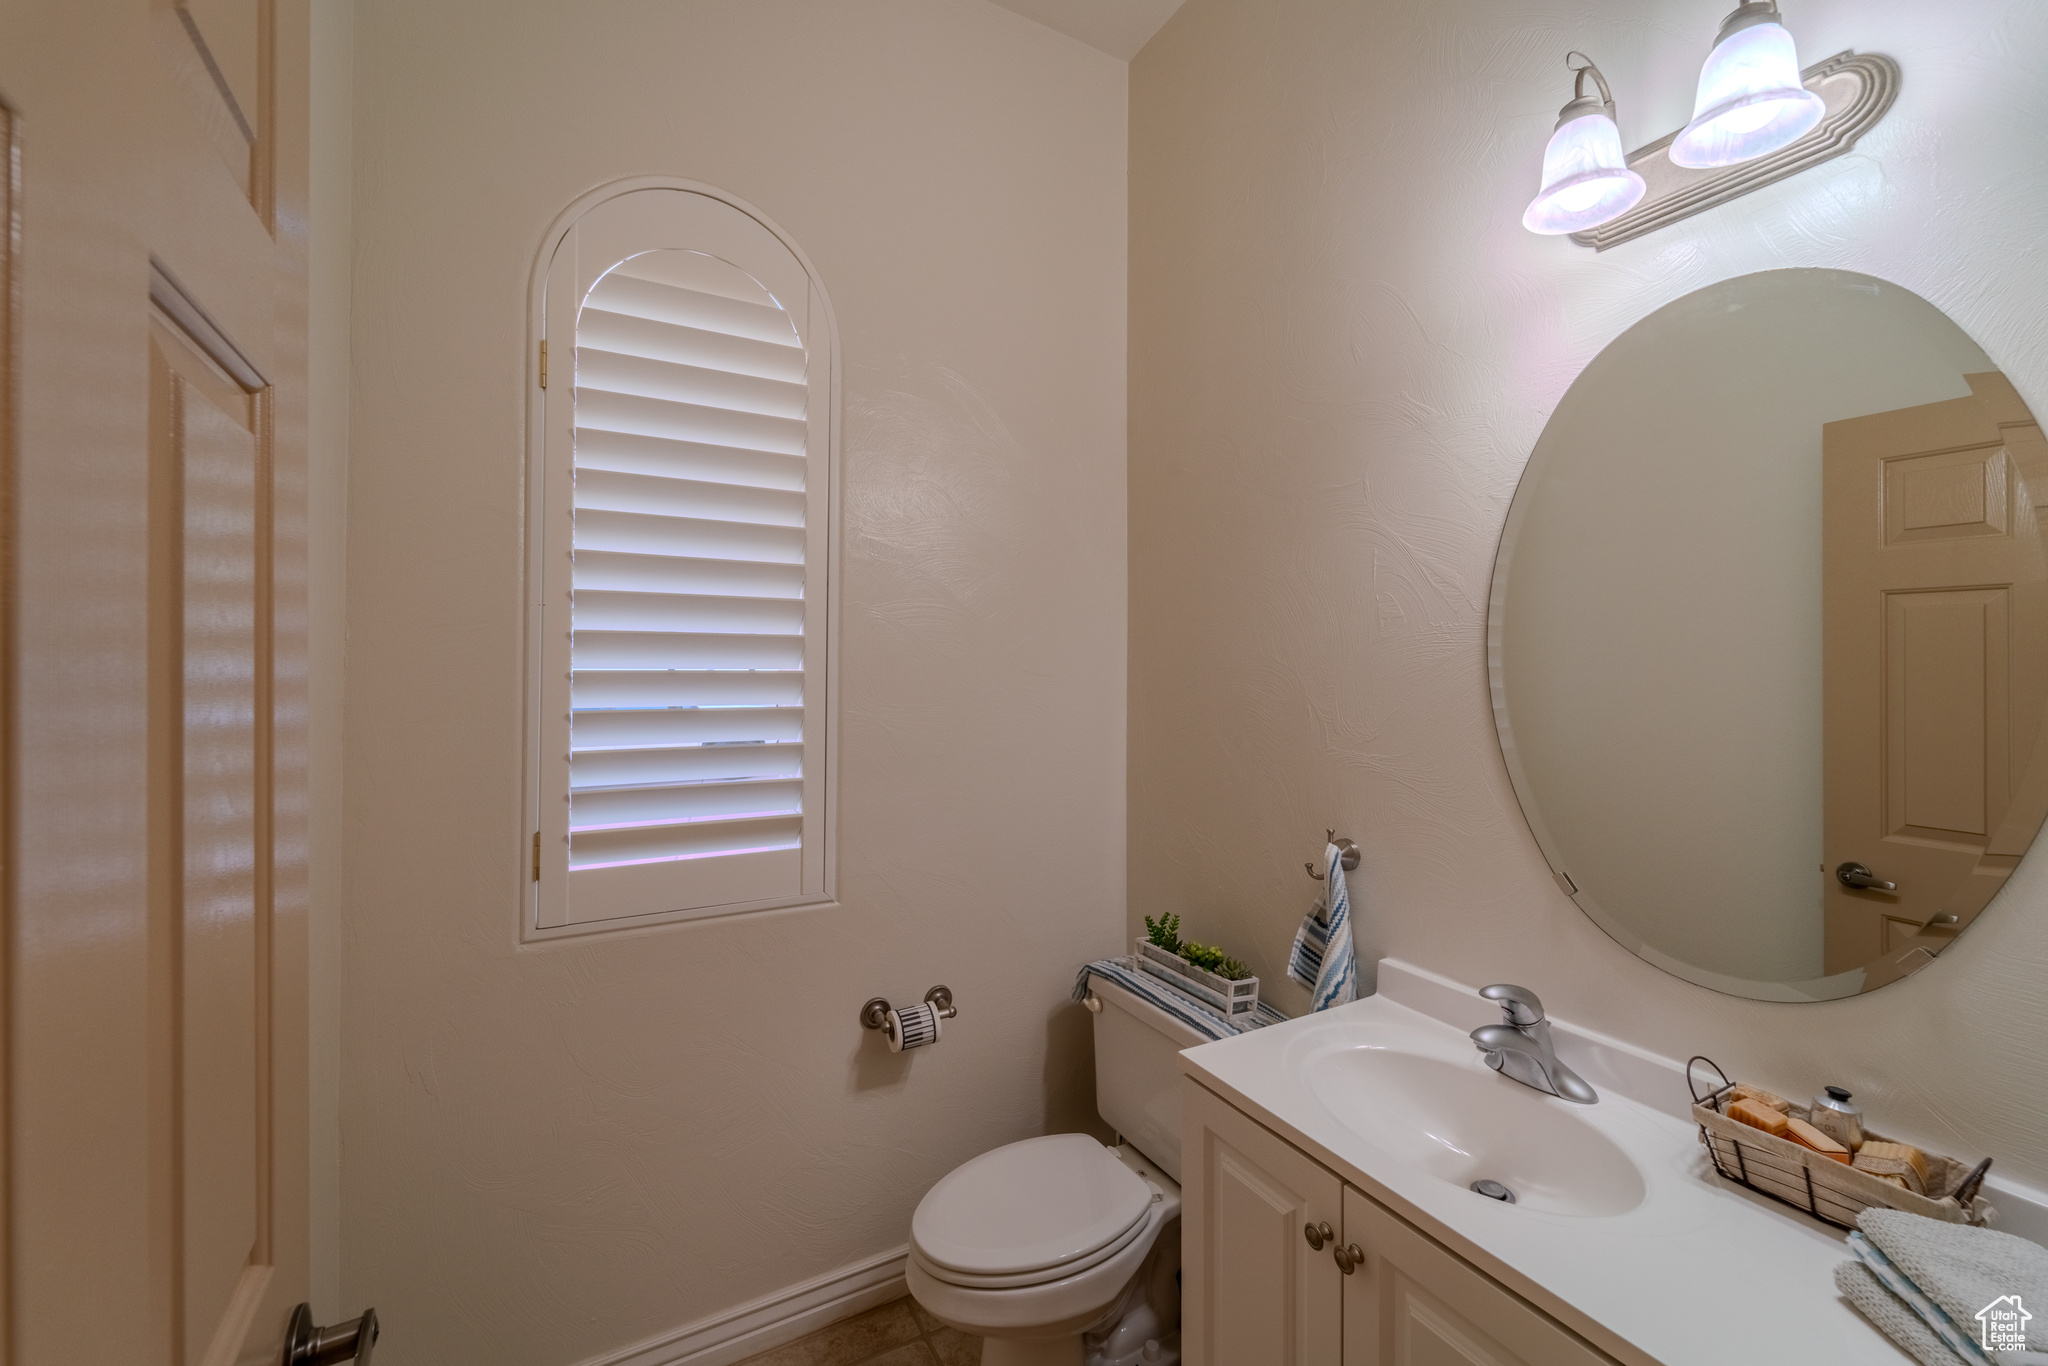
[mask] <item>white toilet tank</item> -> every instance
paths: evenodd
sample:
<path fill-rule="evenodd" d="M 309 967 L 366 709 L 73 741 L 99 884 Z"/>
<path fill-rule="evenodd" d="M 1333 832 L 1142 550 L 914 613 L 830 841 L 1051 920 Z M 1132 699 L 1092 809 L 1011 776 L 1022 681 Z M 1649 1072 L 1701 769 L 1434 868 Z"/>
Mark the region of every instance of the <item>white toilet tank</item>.
<path fill-rule="evenodd" d="M 1098 1113 L 1127 1142 L 1179 1183 L 1180 1179 L 1180 1100 L 1183 1081 L 1177 1062 L 1178 1052 L 1212 1041 L 1128 991 L 1100 977 L 1089 978 L 1090 992 L 1103 1006 L 1094 1016 L 1095 1071 Z"/>

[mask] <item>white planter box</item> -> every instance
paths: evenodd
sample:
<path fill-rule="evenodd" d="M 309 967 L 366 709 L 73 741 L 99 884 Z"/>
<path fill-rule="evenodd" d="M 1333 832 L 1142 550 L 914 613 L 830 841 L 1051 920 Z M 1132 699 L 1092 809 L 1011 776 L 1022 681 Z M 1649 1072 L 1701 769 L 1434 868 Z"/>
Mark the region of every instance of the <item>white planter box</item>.
<path fill-rule="evenodd" d="M 1258 1003 L 1259 980 L 1256 976 L 1233 980 L 1203 969 L 1143 939 L 1135 940 L 1135 962 L 1140 969 L 1164 982 L 1220 1016 L 1230 1020 L 1255 1013 Z"/>

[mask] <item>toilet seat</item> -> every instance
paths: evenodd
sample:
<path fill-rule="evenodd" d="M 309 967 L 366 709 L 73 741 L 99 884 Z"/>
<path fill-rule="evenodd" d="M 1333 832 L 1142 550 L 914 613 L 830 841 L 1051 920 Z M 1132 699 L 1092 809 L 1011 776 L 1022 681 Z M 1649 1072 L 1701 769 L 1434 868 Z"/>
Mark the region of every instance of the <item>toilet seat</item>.
<path fill-rule="evenodd" d="M 986 1338 L 1039 1339 L 1083 1332 L 1097 1325 L 1106 1311 L 1113 1307 L 1154 1250 L 1162 1229 L 1174 1224 L 1180 1213 L 1179 1193 L 1173 1191 L 1140 1222 L 1139 1233 L 1113 1255 L 1084 1270 L 1059 1269 L 1055 1279 L 1017 1288 L 991 1289 L 963 1286 L 939 1278 L 930 1263 L 913 1248 L 905 1268 L 906 1283 L 920 1304 L 940 1320 L 967 1333 Z"/>
<path fill-rule="evenodd" d="M 1148 1220 L 1142 1217 L 1124 1233 L 1105 1246 L 1074 1261 L 1025 1272 L 1002 1275 L 975 1275 L 940 1266 L 923 1255 L 919 1249 L 913 1248 L 912 1255 L 934 1279 L 966 1288 L 994 1290 L 1019 1288 L 1040 1285 L 1083 1272 L 1115 1257 L 1147 1230 Z"/>
<path fill-rule="evenodd" d="M 934 1278 L 965 1287 L 999 1289 L 1040 1284 L 1071 1275 L 1114 1258 L 1141 1234 L 1160 1190 L 1119 1161 L 1114 1152 L 1086 1135 L 1067 1134 L 1024 1140 L 987 1152 L 954 1170 L 929 1191 L 912 1217 L 912 1254 Z"/>

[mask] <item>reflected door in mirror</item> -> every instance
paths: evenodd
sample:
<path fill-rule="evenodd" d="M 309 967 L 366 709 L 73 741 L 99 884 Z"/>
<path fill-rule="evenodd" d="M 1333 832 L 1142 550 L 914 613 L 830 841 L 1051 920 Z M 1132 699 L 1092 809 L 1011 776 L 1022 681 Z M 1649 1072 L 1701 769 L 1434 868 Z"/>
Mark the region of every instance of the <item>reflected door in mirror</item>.
<path fill-rule="evenodd" d="M 2031 492 L 2048 487 L 2048 445 L 2008 380 L 1997 372 L 1968 375 L 1971 396 L 1828 423 L 1824 429 L 1823 565 L 1825 732 L 1825 971 L 1836 974 L 1869 963 L 1872 987 L 1920 966 L 1985 906 L 2027 847 L 2048 812 L 2048 787 L 2024 781 L 2048 684 L 2048 575 Z M 1867 865 L 1896 892 L 1850 888 L 1826 871 L 1850 860 Z"/>

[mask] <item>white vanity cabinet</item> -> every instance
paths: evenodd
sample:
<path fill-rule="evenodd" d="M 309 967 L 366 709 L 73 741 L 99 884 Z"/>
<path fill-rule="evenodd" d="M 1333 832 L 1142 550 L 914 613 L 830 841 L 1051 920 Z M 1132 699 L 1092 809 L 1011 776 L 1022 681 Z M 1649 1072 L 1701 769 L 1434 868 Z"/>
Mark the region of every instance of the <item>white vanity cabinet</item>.
<path fill-rule="evenodd" d="M 1332 1256 L 1343 1224 L 1346 1190 L 1338 1177 L 1189 1078 L 1183 1079 L 1181 1150 L 1183 1188 L 1182 1277 L 1183 1361 L 1192 1366 L 1332 1366 L 1342 1359 L 1343 1278 Z M 1320 1250 L 1313 1248 L 1303 1230 L 1329 1228 Z"/>
<path fill-rule="evenodd" d="M 1360 1258 L 1353 1272 L 1343 1277 L 1343 1363 L 1352 1366 L 1611 1366 L 1613 1361 L 1364 1194 L 1347 1186 L 1343 1190 L 1345 1248 Z"/>
<path fill-rule="evenodd" d="M 1191 1366 L 1614 1366 L 1604 1355 L 1474 1267 L 1190 1078 L 1183 1081 L 1183 1361 Z"/>

